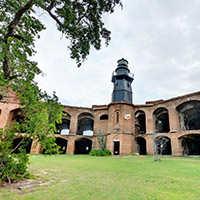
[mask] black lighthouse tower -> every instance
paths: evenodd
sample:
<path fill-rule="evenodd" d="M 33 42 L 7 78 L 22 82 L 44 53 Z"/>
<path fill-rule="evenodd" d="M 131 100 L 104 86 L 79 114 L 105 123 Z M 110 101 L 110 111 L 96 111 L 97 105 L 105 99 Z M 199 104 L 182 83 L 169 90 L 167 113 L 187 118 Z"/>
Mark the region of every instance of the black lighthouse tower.
<path fill-rule="evenodd" d="M 118 65 L 115 71 L 112 76 L 112 82 L 114 83 L 114 87 L 112 95 L 112 102 L 114 102 L 123 101 L 132 103 L 132 89 L 131 84 L 134 79 L 133 76 L 133 74 L 131 74 L 129 69 L 128 68 L 128 61 L 123 58 L 117 61 Z"/>

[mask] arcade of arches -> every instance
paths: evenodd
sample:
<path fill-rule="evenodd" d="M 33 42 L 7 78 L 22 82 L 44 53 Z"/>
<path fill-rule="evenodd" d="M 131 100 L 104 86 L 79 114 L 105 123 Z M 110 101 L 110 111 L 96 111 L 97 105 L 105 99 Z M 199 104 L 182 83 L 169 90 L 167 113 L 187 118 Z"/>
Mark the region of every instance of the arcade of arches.
<path fill-rule="evenodd" d="M 113 102 L 107 105 L 95 105 L 91 108 L 64 106 L 65 115 L 64 115 L 61 123 L 57 125 L 57 132 L 55 132 L 56 142 L 60 147 L 61 154 L 88 154 L 91 149 L 100 149 L 97 139 L 99 131 L 105 135 L 107 135 L 107 147 L 114 155 L 117 151 L 117 154 L 123 155 L 137 152 L 142 155 L 149 154 L 153 154 L 153 138 L 154 138 L 162 152 L 162 154 L 169 155 L 200 155 L 200 92 L 194 93 L 166 100 L 163 100 L 147 102 L 143 105 L 135 105 L 129 102 Z M 7 104 L 0 102 L 0 128 L 10 124 L 14 121 L 18 121 L 19 123 L 23 123 L 24 116 L 17 103 Z M 42 153 L 39 145 L 35 146 L 33 141 L 26 141 L 26 149 L 27 153 Z M 13 144 L 14 149 L 22 139 L 22 138 L 16 138 Z M 159 141 L 164 141 L 165 148 L 162 150 Z M 16 148 L 15 153 L 19 150 Z"/>

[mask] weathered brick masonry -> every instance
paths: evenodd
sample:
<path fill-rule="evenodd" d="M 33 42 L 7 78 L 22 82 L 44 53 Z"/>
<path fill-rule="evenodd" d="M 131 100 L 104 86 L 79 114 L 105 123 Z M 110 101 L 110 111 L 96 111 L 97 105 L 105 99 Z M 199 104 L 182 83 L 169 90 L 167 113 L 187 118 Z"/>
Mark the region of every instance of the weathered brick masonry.
<path fill-rule="evenodd" d="M 56 142 L 64 149 L 62 153 L 75 154 L 87 154 L 92 149 L 99 149 L 100 147 L 98 143 L 96 134 L 100 131 L 107 136 L 107 148 L 115 155 L 123 155 L 135 152 L 142 154 L 153 154 L 153 140 L 160 137 L 168 139 L 163 154 L 184 155 L 200 155 L 200 92 L 189 94 L 171 99 L 147 102 L 143 105 L 134 105 L 132 102 L 132 94 L 131 83 L 133 80 L 133 76 L 130 76 L 126 60 L 122 59 L 118 61 L 118 66 L 112 80 L 114 84 L 112 102 L 107 105 L 93 105 L 91 108 L 64 106 L 64 111 L 68 114 L 63 119 L 63 123 L 58 126 L 59 134 L 55 134 L 57 138 Z M 19 105 L 14 96 L 7 101 L 0 101 L 0 128 L 20 118 L 20 112 Z M 30 150 L 31 153 L 41 153 L 40 144 L 34 148 L 34 140 Z"/>

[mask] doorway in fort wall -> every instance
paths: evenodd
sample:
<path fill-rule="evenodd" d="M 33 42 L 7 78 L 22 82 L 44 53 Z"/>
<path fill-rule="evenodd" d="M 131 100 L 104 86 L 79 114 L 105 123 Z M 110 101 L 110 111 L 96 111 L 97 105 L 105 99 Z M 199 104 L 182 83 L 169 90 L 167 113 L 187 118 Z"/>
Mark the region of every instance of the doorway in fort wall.
<path fill-rule="evenodd" d="M 113 137 L 113 155 L 117 155 L 115 156 L 120 155 L 120 139 L 118 135 L 117 135 Z"/>
<path fill-rule="evenodd" d="M 22 147 L 26 150 L 26 153 L 30 153 L 32 144 L 32 139 L 23 137 L 18 137 L 13 140 L 12 148 L 13 152 L 11 152 L 17 154 L 21 151 L 19 150 L 21 146 Z"/>
<path fill-rule="evenodd" d="M 83 138 L 79 138 L 76 140 L 74 146 L 75 144 L 75 149 L 74 154 L 89 154 L 89 153 L 92 149 L 92 145 L 93 141 L 92 140 L 85 137 L 81 137 Z"/>
<path fill-rule="evenodd" d="M 182 135 L 182 136 L 177 139 L 179 139 L 179 143 L 181 147 L 182 155 L 185 156 L 200 156 L 200 133 L 196 133 L 192 134 L 188 134 Z"/>
<path fill-rule="evenodd" d="M 139 154 L 142 155 L 146 155 L 147 154 L 146 149 L 146 139 L 142 137 L 137 137 L 135 140 L 137 144 L 137 149 Z"/>

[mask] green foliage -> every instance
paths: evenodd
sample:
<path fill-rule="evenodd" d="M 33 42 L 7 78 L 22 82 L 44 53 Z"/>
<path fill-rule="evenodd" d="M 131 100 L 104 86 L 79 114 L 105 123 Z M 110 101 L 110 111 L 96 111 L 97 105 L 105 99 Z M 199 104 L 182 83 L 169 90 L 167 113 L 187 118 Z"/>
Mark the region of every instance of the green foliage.
<path fill-rule="evenodd" d="M 23 138 L 25 139 L 21 141 L 21 144 L 19 150 L 20 151 L 17 155 L 13 153 L 14 151 L 17 147 L 14 149 L 12 149 L 12 144 L 15 137 L 15 132 L 19 126 L 15 126 L 11 128 L 7 127 L 5 131 L 1 130 L 0 133 L 0 160 L 0 181 L 7 181 L 11 184 L 12 179 L 20 179 L 24 177 L 28 173 L 27 170 L 27 165 L 29 161 L 28 156 L 25 149 L 24 150 L 24 145 L 26 145 L 26 139 L 28 138 Z"/>
<path fill-rule="evenodd" d="M 102 19 L 103 13 L 112 13 L 116 5 L 121 4 L 121 0 L 95 0 L 89 1 L 83 0 L 79 1 L 75 0 L 22 0 L 18 1 L 12 0 L 1 0 L 0 3 L 0 94 L 6 94 L 11 91 L 16 93 L 19 97 L 21 108 L 24 114 L 24 118 L 23 123 L 15 123 L 1 131 L 0 142 L 0 180 L 6 180 L 10 182 L 11 179 L 20 177 L 26 173 L 28 158 L 23 150 L 19 155 L 13 155 L 12 144 L 17 132 L 17 137 L 29 138 L 42 144 L 42 149 L 45 149 L 45 153 L 49 154 L 58 152 L 58 148 L 55 144 L 55 139 L 53 135 L 56 130 L 56 123 L 61 122 L 63 107 L 58 103 L 58 99 L 54 92 L 52 96 L 40 90 L 33 78 L 43 72 L 38 68 L 37 63 L 29 59 L 35 52 L 35 40 L 39 38 L 39 33 L 46 28 L 40 20 L 37 14 L 38 10 L 42 10 L 50 16 L 56 23 L 58 29 L 70 42 L 69 46 L 71 58 L 76 60 L 79 67 L 89 54 L 91 46 L 98 50 L 101 48 L 102 38 L 107 45 L 110 40 L 110 32 L 104 26 Z"/>
<path fill-rule="evenodd" d="M 109 150 L 105 149 L 103 150 L 91 150 L 89 154 L 91 156 L 111 156 L 111 152 Z"/>

